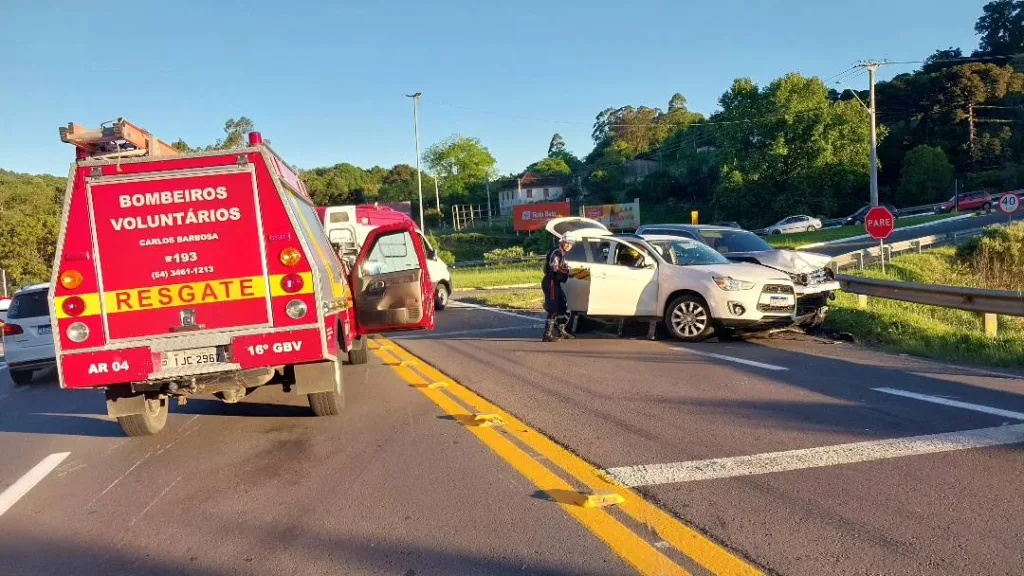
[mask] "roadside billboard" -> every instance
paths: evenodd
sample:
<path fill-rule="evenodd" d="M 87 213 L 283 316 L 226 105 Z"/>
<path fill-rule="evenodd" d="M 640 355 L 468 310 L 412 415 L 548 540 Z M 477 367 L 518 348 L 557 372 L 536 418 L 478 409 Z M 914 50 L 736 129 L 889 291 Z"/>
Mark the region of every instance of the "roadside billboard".
<path fill-rule="evenodd" d="M 597 205 L 598 206 L 583 206 L 583 216 L 600 222 L 611 230 L 637 229 L 640 225 L 640 215 L 639 198 L 630 203 Z"/>
<path fill-rule="evenodd" d="M 542 230 L 547 222 L 552 218 L 570 216 L 570 202 L 551 202 L 549 203 L 537 203 L 517 205 L 513 207 L 513 225 L 515 231 L 531 231 Z"/>

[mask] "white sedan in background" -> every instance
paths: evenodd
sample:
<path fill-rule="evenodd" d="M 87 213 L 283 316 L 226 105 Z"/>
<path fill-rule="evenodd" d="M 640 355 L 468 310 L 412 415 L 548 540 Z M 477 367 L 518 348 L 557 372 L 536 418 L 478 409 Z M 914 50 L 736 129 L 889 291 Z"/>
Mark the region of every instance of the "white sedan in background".
<path fill-rule="evenodd" d="M 756 264 L 731 262 L 706 244 L 692 239 L 658 235 L 614 235 L 598 222 L 583 218 L 569 217 L 552 219 L 546 227 L 554 236 L 570 236 L 577 242 L 565 257 L 573 272 L 564 286 L 569 310 L 578 316 L 633 319 L 662 322 L 676 340 L 691 342 L 703 340 L 718 330 L 720 335 L 734 330 L 789 325 L 793 323 L 796 309 L 795 286 L 787 274 Z"/>
<path fill-rule="evenodd" d="M 766 234 L 785 234 L 803 232 L 811 232 L 819 230 L 823 227 L 822 223 L 820 219 L 804 215 L 799 215 L 786 218 L 764 229 Z"/>

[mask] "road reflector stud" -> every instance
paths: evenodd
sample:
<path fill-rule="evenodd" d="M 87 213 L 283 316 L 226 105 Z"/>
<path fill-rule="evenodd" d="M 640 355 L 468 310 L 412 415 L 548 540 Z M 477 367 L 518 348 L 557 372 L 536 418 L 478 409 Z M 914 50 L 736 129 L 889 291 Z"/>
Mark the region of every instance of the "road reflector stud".
<path fill-rule="evenodd" d="M 434 382 L 428 385 L 427 387 L 431 389 L 435 389 L 446 388 L 448 387 L 448 383 L 443 381 L 437 381 L 439 382 Z"/>
<path fill-rule="evenodd" d="M 610 492 L 608 493 L 598 493 L 586 495 L 582 502 L 582 506 L 586 508 L 600 508 L 625 503 L 625 498 L 617 493 Z"/>
<path fill-rule="evenodd" d="M 487 427 L 494 426 L 504 426 L 505 423 L 498 414 L 475 414 L 472 420 L 479 426 Z"/>
<path fill-rule="evenodd" d="M 404 360 L 399 363 L 400 368 L 401 367 L 409 367 L 416 366 L 420 363 L 414 360 Z"/>

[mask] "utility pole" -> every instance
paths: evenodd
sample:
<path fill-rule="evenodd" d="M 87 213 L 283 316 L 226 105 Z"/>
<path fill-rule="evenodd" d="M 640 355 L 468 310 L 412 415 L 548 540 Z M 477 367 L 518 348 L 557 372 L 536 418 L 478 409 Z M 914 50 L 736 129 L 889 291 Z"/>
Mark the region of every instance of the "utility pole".
<path fill-rule="evenodd" d="M 435 187 L 435 192 L 437 209 L 440 213 L 441 207 L 439 199 L 439 198 L 438 178 L 436 174 L 434 177 Z"/>
<path fill-rule="evenodd" d="M 968 105 L 969 119 L 969 157 L 972 164 L 974 160 L 976 134 L 975 119 L 974 104 L 972 103 Z"/>
<path fill-rule="evenodd" d="M 414 127 L 416 143 L 416 160 L 418 187 L 419 207 L 419 218 L 420 228 L 425 234 L 424 219 L 424 212 L 422 188 L 422 179 L 420 165 L 420 139 L 418 129 L 418 102 L 422 95 L 421 91 L 407 96 L 413 99 L 414 107 Z"/>
<path fill-rule="evenodd" d="M 489 187 L 489 176 L 487 176 L 485 182 L 487 198 L 488 216 L 489 225 L 492 217 L 491 198 Z"/>
<path fill-rule="evenodd" d="M 876 104 L 875 91 L 876 71 L 879 65 L 879 62 L 870 62 L 865 65 L 869 72 L 870 94 L 870 106 L 869 110 L 870 120 L 870 203 L 872 207 L 878 206 L 878 186 L 876 116 L 877 108 Z"/>

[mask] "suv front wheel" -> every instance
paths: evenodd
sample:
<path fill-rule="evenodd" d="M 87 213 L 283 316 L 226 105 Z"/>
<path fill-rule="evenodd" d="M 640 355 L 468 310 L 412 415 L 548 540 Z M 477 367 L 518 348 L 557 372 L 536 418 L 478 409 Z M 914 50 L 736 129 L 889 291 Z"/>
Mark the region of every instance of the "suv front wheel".
<path fill-rule="evenodd" d="M 664 315 L 664 322 L 671 335 L 677 340 L 685 342 L 699 342 L 710 336 L 713 331 L 712 320 L 709 308 L 702 298 L 694 295 L 683 295 L 674 299 L 666 308 Z"/>

